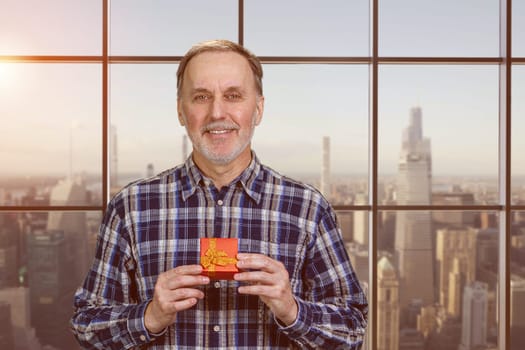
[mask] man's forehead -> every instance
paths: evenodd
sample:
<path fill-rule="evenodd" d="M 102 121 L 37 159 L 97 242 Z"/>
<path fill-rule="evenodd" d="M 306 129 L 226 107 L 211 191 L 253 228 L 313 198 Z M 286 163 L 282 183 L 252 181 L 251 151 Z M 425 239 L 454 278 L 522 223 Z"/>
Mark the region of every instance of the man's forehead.
<path fill-rule="evenodd" d="M 206 88 L 211 82 L 218 83 L 226 88 L 240 88 L 246 84 L 252 84 L 254 79 L 252 71 L 246 58 L 237 53 L 228 51 L 211 51 L 198 54 L 189 61 L 184 75 L 189 88 L 194 89 L 199 89 Z"/>

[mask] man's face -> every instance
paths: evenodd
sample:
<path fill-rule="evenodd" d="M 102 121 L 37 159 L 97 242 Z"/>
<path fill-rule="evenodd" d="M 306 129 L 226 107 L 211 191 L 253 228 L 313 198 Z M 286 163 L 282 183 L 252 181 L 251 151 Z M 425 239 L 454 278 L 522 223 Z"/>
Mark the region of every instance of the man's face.
<path fill-rule="evenodd" d="M 192 58 L 185 70 L 183 83 L 178 100 L 178 112 L 180 124 L 186 127 L 189 136 L 193 144 L 195 160 L 213 165 L 226 165 L 240 159 L 251 157 L 250 150 L 250 143 L 256 125 L 260 123 L 262 115 L 264 98 L 257 93 L 253 73 L 246 59 L 239 54 L 232 52 L 204 52 Z"/>

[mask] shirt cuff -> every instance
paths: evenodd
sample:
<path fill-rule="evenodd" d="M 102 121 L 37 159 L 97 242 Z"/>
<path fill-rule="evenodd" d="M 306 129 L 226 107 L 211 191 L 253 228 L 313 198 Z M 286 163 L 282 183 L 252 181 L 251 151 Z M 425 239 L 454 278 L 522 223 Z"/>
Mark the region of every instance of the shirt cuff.
<path fill-rule="evenodd" d="M 295 298 L 298 307 L 298 311 L 296 319 L 293 323 L 287 326 L 283 326 L 281 322 L 276 319 L 276 321 L 280 327 L 280 331 L 284 333 L 291 339 L 296 339 L 301 337 L 305 335 L 310 330 L 311 322 L 313 316 L 311 310 L 306 306 L 305 302 L 297 298 Z"/>
<path fill-rule="evenodd" d="M 149 343 L 157 337 L 162 336 L 166 332 L 167 328 L 159 333 L 150 333 L 145 326 L 144 319 L 145 311 L 149 301 L 146 301 L 138 305 L 129 312 L 127 323 L 128 333 L 130 337 L 132 342 L 137 346 L 143 345 Z"/>

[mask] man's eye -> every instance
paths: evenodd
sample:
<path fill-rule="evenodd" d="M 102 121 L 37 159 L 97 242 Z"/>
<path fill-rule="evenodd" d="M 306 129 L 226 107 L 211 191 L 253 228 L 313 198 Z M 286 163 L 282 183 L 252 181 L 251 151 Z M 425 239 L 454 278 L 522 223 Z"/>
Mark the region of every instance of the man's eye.
<path fill-rule="evenodd" d="M 225 96 L 227 100 L 233 101 L 238 100 L 242 99 L 241 98 L 241 95 L 236 93 L 230 93 L 232 94 L 228 94 Z"/>
<path fill-rule="evenodd" d="M 193 101 L 200 102 L 204 102 L 208 100 L 209 98 L 209 96 L 207 95 L 195 95 L 193 99 L 195 100 Z"/>

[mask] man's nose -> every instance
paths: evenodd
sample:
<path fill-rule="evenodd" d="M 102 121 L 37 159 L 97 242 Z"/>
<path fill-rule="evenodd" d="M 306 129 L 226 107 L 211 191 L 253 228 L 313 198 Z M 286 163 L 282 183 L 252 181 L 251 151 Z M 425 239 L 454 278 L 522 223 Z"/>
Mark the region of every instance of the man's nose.
<path fill-rule="evenodd" d="M 224 101 L 220 98 L 214 98 L 212 103 L 211 104 L 210 108 L 211 108 L 210 112 L 210 116 L 214 119 L 220 119 L 225 117 L 225 108 Z"/>

